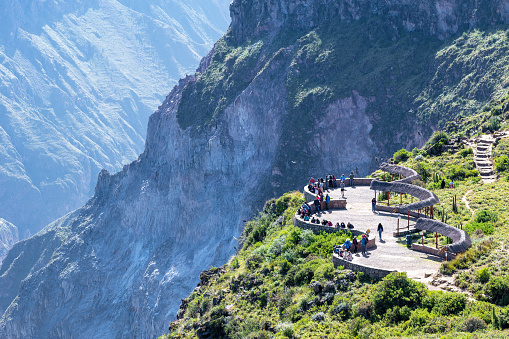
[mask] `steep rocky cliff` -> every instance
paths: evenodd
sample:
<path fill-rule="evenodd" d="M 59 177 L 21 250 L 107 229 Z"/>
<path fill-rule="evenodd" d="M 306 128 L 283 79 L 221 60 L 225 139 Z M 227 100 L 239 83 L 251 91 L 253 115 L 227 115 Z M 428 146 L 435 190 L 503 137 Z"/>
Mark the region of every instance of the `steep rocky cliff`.
<path fill-rule="evenodd" d="M 18 240 L 18 231 L 16 226 L 10 223 L 5 220 L 0 218 L 0 265 L 7 253 Z"/>
<path fill-rule="evenodd" d="M 0 114 L 0 216 L 17 225 L 22 238 L 35 233 L 51 221 L 81 206 L 92 196 L 96 178 L 102 168 L 117 172 L 125 164 L 134 160 L 143 149 L 148 118 L 179 78 L 194 71 L 200 60 L 227 29 L 229 21 L 227 17 L 229 0 L 213 1 L 178 1 L 156 0 L 142 1 L 118 0 L 47 1 L 15 0 L 0 2 Z"/>
<path fill-rule="evenodd" d="M 232 24 L 229 31 L 203 60 L 197 72 L 180 81 L 149 120 L 145 149 L 138 159 L 114 175 L 105 170 L 100 173 L 94 197 L 81 209 L 13 248 L 3 263 L 0 284 L 11 282 L 11 291 L 2 295 L 2 308 L 10 304 L 0 321 L 0 337 L 152 337 L 164 333 L 169 321 L 174 319 L 181 298 L 189 294 L 203 269 L 223 264 L 233 252 L 243 220 L 257 209 L 257 202 L 280 192 L 297 188 L 311 175 L 351 170 L 358 166 L 361 176 L 375 167 L 375 157 L 385 157 L 403 146 L 421 145 L 437 124 L 459 112 L 467 114 L 479 108 L 506 83 L 497 72 L 509 65 L 505 55 L 509 1 L 328 1 L 309 1 L 235 0 L 231 6 Z M 29 271 L 16 258 L 42 241 L 48 241 L 49 256 L 43 250 L 25 262 L 35 262 Z M 462 90 L 469 79 L 479 77 L 483 92 Z M 455 101 L 463 104 L 446 113 L 437 107 L 450 107 Z"/>

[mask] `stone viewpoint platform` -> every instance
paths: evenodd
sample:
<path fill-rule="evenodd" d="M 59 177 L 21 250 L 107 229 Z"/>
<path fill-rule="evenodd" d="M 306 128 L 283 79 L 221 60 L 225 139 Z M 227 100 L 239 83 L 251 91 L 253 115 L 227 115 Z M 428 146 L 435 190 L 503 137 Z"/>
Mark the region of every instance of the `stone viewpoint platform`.
<path fill-rule="evenodd" d="M 339 222 L 352 223 L 354 226 L 353 233 L 364 233 L 369 229 L 371 234 L 370 239 L 374 240 L 374 246 L 368 246 L 367 254 L 363 256 L 360 252 L 353 254 L 352 262 L 346 262 L 334 254 L 334 262 L 337 266 L 341 265 L 356 271 L 362 271 L 374 277 L 382 277 L 393 271 L 406 271 L 409 277 L 416 279 L 423 279 L 427 276 L 437 272 L 443 259 L 436 256 L 411 250 L 406 247 L 404 237 L 393 237 L 393 233 L 396 232 L 398 219 L 396 214 L 381 211 L 371 212 L 371 200 L 374 196 L 374 192 L 370 190 L 369 186 L 354 186 L 345 188 L 345 197 L 347 201 L 346 209 L 328 210 L 318 214 L 319 220 L 328 219 L 334 223 Z M 329 190 L 329 196 L 338 198 L 342 196 L 339 188 Z M 382 223 L 384 230 L 381 241 L 376 231 L 378 223 Z M 416 218 L 410 217 L 410 229 L 414 227 Z M 406 226 L 407 218 L 399 220 Z M 295 218 L 297 223 L 299 218 Z"/>
<path fill-rule="evenodd" d="M 348 201 L 341 204 L 340 208 L 326 210 L 314 215 L 321 219 L 330 220 L 334 225 L 338 222 L 350 223 L 354 225 L 354 229 L 349 229 L 354 236 L 371 231 L 367 254 L 355 253 L 352 261 L 346 261 L 333 253 L 333 262 L 335 266 L 343 266 L 350 269 L 363 272 L 373 277 L 381 278 L 396 270 L 406 272 L 409 277 L 416 279 L 425 279 L 437 272 L 443 259 L 440 255 L 444 252 L 458 253 L 467 249 L 471 243 L 467 233 L 453 227 L 425 217 L 421 217 L 417 210 L 430 207 L 439 202 L 437 197 L 430 191 L 411 184 L 413 180 L 421 178 L 416 172 L 408 168 L 392 165 L 382 164 L 381 169 L 390 173 L 402 175 L 406 177 L 392 182 L 385 182 L 364 178 L 355 180 L 353 186 L 347 186 L 343 199 L 339 188 L 331 188 L 325 192 L 331 197 L 331 201 Z M 440 250 L 429 249 L 424 246 L 413 246 L 412 249 L 407 248 L 401 229 L 406 226 L 411 231 L 426 230 L 443 234 L 453 239 L 453 243 L 445 246 Z M 414 203 L 389 207 L 377 205 L 377 210 L 372 212 L 371 199 L 376 196 L 374 190 L 398 192 L 411 195 L 419 199 Z M 342 229 L 314 224 L 302 220 L 297 214 L 294 219 L 294 224 L 299 227 L 316 231 L 336 232 Z M 308 203 L 313 200 L 315 195 L 309 192 L 306 187 L 304 191 L 305 199 Z M 376 231 L 379 222 L 383 225 L 384 230 L 381 239 Z"/>

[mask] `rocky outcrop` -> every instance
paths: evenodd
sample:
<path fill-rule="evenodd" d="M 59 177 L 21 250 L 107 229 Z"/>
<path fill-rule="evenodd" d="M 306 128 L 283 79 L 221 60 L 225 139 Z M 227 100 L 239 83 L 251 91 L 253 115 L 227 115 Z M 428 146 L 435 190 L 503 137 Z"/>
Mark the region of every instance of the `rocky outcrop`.
<path fill-rule="evenodd" d="M 5 220 L 0 218 L 0 264 L 1 264 L 7 253 L 18 240 L 18 231 L 16 226 L 10 223 Z"/>
<path fill-rule="evenodd" d="M 396 35 L 399 27 L 403 27 L 408 31 L 421 30 L 444 39 L 462 30 L 473 28 L 480 24 L 509 24 L 509 1 L 505 0 L 497 1 L 473 1 L 443 0 L 407 1 L 395 1 L 389 0 L 379 1 L 361 0 L 357 1 L 345 0 L 332 1 L 326 0 L 283 0 L 279 1 L 267 0 L 255 0 L 253 1 L 234 1 L 231 7 L 232 17 L 232 30 L 239 41 L 259 36 L 264 33 L 278 30 L 285 25 L 292 24 L 296 29 L 309 30 L 331 19 L 341 22 L 349 22 L 372 16 L 384 16 L 387 20 L 387 25 Z"/>

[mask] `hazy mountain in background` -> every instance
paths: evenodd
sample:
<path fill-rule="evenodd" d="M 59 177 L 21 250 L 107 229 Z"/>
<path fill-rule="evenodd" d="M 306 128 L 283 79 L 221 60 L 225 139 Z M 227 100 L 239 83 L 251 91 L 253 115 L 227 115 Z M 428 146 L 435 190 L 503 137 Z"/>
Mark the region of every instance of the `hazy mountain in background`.
<path fill-rule="evenodd" d="M 148 116 L 155 111 L 170 89 L 180 77 L 195 70 L 200 60 L 226 30 L 230 21 L 228 12 L 229 0 L 150 0 L 146 1 L 124 0 L 84 0 L 72 1 L 14 0 L 0 2 L 0 119 L 0 217 L 18 226 L 20 238 L 26 237 L 62 215 L 81 206 L 92 195 L 99 171 L 103 168 L 115 172 L 138 156 L 143 149 Z"/>

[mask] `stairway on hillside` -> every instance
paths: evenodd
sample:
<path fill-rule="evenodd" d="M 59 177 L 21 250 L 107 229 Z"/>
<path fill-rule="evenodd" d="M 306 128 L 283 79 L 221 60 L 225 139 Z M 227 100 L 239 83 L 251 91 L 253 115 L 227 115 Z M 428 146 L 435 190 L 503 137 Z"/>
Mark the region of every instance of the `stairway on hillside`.
<path fill-rule="evenodd" d="M 493 148 L 501 138 L 508 137 L 509 135 L 509 131 L 504 131 L 502 132 L 498 132 L 492 135 L 486 134 L 468 139 L 463 139 L 462 142 L 466 147 L 470 147 L 473 149 L 475 166 L 479 172 L 483 183 L 491 183 L 496 181 L 497 176 L 494 167 L 492 157 Z"/>

